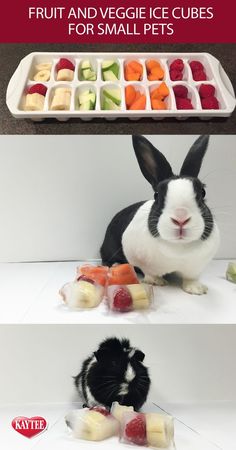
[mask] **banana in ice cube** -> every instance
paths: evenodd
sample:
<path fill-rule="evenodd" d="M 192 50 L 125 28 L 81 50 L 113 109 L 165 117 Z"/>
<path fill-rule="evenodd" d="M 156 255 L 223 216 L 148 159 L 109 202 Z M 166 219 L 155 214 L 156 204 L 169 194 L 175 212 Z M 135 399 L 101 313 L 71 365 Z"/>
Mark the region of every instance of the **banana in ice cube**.
<path fill-rule="evenodd" d="M 38 93 L 34 93 L 32 94 L 27 94 L 26 96 L 24 110 L 27 111 L 42 111 L 44 107 L 44 105 L 45 97 L 42 95 Z"/>

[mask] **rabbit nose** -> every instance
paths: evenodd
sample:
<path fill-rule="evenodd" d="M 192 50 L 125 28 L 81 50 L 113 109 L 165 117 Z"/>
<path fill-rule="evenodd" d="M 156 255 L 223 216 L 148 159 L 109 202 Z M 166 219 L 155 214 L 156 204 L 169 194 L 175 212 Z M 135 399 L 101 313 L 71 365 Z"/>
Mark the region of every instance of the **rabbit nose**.
<path fill-rule="evenodd" d="M 189 210 L 187 208 L 183 207 L 179 207 L 174 210 L 174 215 L 177 220 L 183 221 L 189 218 Z"/>
<path fill-rule="evenodd" d="M 179 226 L 182 227 L 187 224 L 190 220 L 191 216 L 190 218 L 189 213 L 187 209 L 183 207 L 179 208 L 176 208 L 174 212 L 174 216 L 176 217 L 171 217 L 171 219 L 174 224 Z"/>
<path fill-rule="evenodd" d="M 185 225 L 190 221 L 190 217 L 184 220 L 179 219 L 171 218 L 171 221 L 176 225 L 177 225 L 182 228 Z"/>

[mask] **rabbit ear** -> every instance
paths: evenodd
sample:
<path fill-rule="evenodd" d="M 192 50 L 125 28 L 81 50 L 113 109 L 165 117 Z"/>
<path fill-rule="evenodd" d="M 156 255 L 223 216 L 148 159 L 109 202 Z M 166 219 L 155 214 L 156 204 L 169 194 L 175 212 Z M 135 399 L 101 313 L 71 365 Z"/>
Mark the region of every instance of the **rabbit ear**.
<path fill-rule="evenodd" d="M 208 146 L 209 139 L 209 135 L 202 135 L 196 140 L 190 149 L 183 163 L 180 173 L 181 176 L 197 177 L 201 168 L 202 162 Z"/>
<path fill-rule="evenodd" d="M 134 150 L 141 170 L 144 176 L 147 180 L 152 186 L 155 191 L 158 183 L 173 176 L 173 173 L 170 165 L 162 153 L 157 150 L 147 139 L 142 136 L 138 135 L 134 135 L 132 138 Z"/>

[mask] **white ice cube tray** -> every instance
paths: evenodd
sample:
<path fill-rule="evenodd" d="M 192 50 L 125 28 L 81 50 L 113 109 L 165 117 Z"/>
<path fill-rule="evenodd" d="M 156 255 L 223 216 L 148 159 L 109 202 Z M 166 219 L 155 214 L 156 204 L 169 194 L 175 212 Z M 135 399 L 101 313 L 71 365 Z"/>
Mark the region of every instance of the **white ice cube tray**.
<path fill-rule="evenodd" d="M 215 117 L 227 117 L 231 115 L 236 105 L 234 89 L 226 73 L 218 60 L 209 53 L 69 53 L 35 52 L 28 55 L 20 62 L 9 83 L 6 96 L 6 103 L 12 115 L 17 118 L 28 118 L 38 122 L 48 118 L 55 118 L 60 121 L 66 121 L 71 118 L 79 118 L 86 121 L 96 118 L 104 118 L 108 120 L 113 120 L 120 117 L 125 117 L 131 120 L 137 120 L 144 117 L 149 117 L 155 120 L 159 120 L 168 117 L 174 117 L 181 120 L 191 117 L 198 117 L 202 119 L 209 119 Z M 51 76 L 49 82 L 42 82 L 47 88 L 43 111 L 24 111 L 23 107 L 25 98 L 26 88 L 36 83 L 33 79 L 35 65 L 45 62 L 52 62 Z M 166 100 L 168 110 L 152 110 L 149 92 L 161 84 L 161 81 L 148 81 L 145 62 L 150 59 L 155 59 L 159 61 L 165 72 L 164 80 L 170 89 L 170 94 Z M 199 85 L 208 83 L 214 85 L 216 89 L 216 96 L 220 104 L 220 110 L 203 110 L 198 92 Z M 50 105 L 55 87 L 71 87 L 71 98 L 70 111 L 50 111 Z M 130 84 L 146 94 L 146 110 L 127 110 L 125 102 L 125 87 Z M 121 110 L 101 110 L 101 103 L 102 91 L 104 87 L 119 87 L 121 91 Z M 56 65 L 61 57 L 70 59 L 75 65 L 74 80 L 70 82 L 62 82 L 56 81 Z M 177 110 L 173 89 L 174 85 L 183 85 L 187 86 L 194 110 Z M 120 67 L 120 79 L 116 82 L 102 81 L 101 66 L 103 60 L 116 60 Z M 76 101 L 78 93 L 90 89 L 96 93 L 96 105 L 94 110 L 82 111 L 76 108 Z M 124 77 L 124 66 L 126 61 L 137 60 L 143 65 L 143 77 L 141 81 L 126 81 Z M 97 74 L 97 81 L 81 81 L 79 76 L 80 72 L 80 62 L 89 59 Z M 170 81 L 169 66 L 176 58 L 180 58 L 184 61 L 183 81 Z M 200 61 L 204 66 L 208 81 L 194 81 L 189 63 L 194 60 Z"/>

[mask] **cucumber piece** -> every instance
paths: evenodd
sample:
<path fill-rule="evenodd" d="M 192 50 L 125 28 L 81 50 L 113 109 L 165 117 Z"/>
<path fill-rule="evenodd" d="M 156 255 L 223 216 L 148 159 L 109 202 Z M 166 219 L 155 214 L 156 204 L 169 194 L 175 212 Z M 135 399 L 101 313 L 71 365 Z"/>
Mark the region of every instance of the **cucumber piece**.
<path fill-rule="evenodd" d="M 87 91 L 83 91 L 79 96 L 79 98 L 82 97 L 86 97 L 92 92 L 89 90 L 85 90 Z"/>
<path fill-rule="evenodd" d="M 106 70 L 103 74 L 104 81 L 118 81 L 118 79 L 114 73 L 112 72 L 114 71 L 109 70 L 107 72 Z"/>
<path fill-rule="evenodd" d="M 118 88 L 112 88 L 110 89 L 104 89 L 103 92 L 104 97 L 105 97 L 111 100 L 117 105 L 120 106 L 121 102 L 121 90 Z"/>
<path fill-rule="evenodd" d="M 89 95 L 89 99 L 93 104 L 94 106 L 96 101 L 96 97 L 95 93 L 91 92 Z"/>
<path fill-rule="evenodd" d="M 102 74 L 105 81 L 105 76 L 106 72 L 111 71 L 115 76 L 118 81 L 119 77 L 119 64 L 117 62 L 113 61 L 104 61 L 102 64 Z M 114 78 L 113 79 L 114 81 Z"/>
<path fill-rule="evenodd" d="M 94 75 L 88 78 L 88 81 L 96 81 L 97 77 L 96 78 L 96 74 L 94 71 Z"/>
<path fill-rule="evenodd" d="M 95 74 L 96 76 L 95 72 L 90 69 L 85 69 L 84 71 L 83 69 L 82 75 L 85 80 L 88 80 L 89 78 L 94 76 Z"/>
<path fill-rule="evenodd" d="M 82 61 L 81 65 L 81 69 L 82 71 L 88 69 L 90 69 L 91 71 L 92 67 L 91 64 L 89 60 L 85 60 L 83 61 Z"/>
<path fill-rule="evenodd" d="M 92 110 L 94 109 L 94 105 L 89 99 L 89 101 L 82 103 L 79 108 L 81 110 Z"/>
<path fill-rule="evenodd" d="M 117 78 L 118 80 L 119 76 L 119 67 L 118 63 L 115 62 L 110 68 L 110 69 L 114 74 Z"/>
<path fill-rule="evenodd" d="M 96 102 L 96 96 L 94 92 L 90 91 L 86 91 L 80 95 L 79 98 L 79 103 L 80 107 L 81 105 L 90 101 L 92 103 L 93 107 L 93 110 Z"/>
<path fill-rule="evenodd" d="M 110 69 L 110 67 L 112 67 L 115 62 L 114 60 L 108 60 L 106 61 L 102 61 L 102 71 L 105 71 Z"/>
<path fill-rule="evenodd" d="M 120 107 L 114 103 L 111 99 L 104 97 L 102 107 L 103 110 L 120 110 Z"/>

